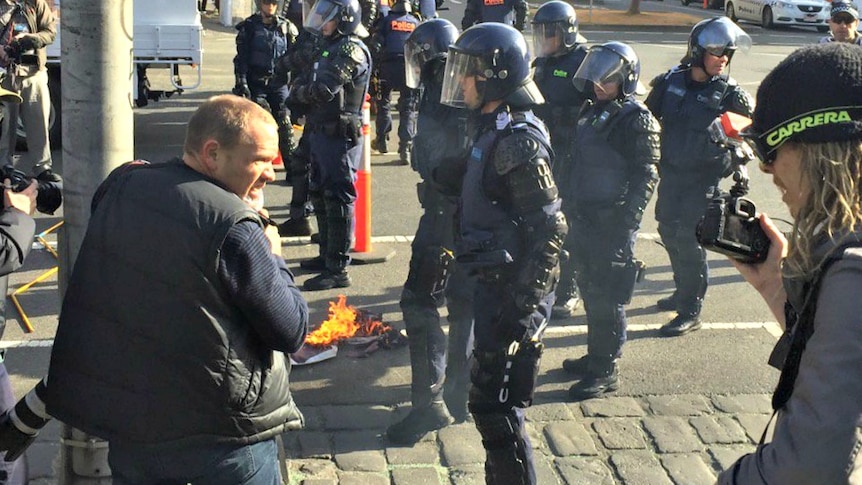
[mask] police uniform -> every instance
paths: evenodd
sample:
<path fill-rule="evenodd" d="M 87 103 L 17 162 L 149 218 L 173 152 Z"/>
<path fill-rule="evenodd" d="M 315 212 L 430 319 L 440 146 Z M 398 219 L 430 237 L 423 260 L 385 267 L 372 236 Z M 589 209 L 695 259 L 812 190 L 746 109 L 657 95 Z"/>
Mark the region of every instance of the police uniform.
<path fill-rule="evenodd" d="M 497 22 L 512 26 L 520 31 L 524 30 L 528 8 L 526 0 L 467 0 L 464 15 L 462 19 L 462 29 L 466 29 L 476 24 L 484 22 Z"/>
<path fill-rule="evenodd" d="M 536 483 L 531 445 L 524 424 L 524 408 L 531 404 L 533 383 L 508 386 L 507 382 L 516 381 L 507 372 L 508 351 L 514 342 L 522 342 L 547 320 L 554 300 L 555 270 L 567 228 L 550 168 L 551 152 L 548 134 L 543 123 L 529 111 L 511 112 L 505 103 L 493 113 L 480 115 L 464 177 L 462 192 L 461 237 L 457 261 L 477 273 L 474 307 L 475 363 L 471 374 L 472 386 L 469 396 L 469 406 L 486 449 L 486 482 L 490 484 Z M 511 365 L 519 373 L 530 373 L 529 365 Z"/>
<path fill-rule="evenodd" d="M 626 336 L 626 319 L 624 305 L 630 297 L 634 281 L 624 276 L 632 269 L 634 243 L 643 212 L 652 195 L 657 179 L 656 165 L 659 159 L 659 124 L 644 105 L 629 96 L 609 102 L 589 102 L 577 121 L 577 128 L 572 141 L 574 162 L 570 177 L 571 198 L 566 201 L 565 210 L 572 235 L 572 257 L 588 321 L 588 349 L 585 367 L 587 374 L 600 379 L 616 375 L 616 361 L 621 355 Z M 594 396 L 615 389 L 615 376 L 609 389 L 599 389 L 592 396 L 585 396 L 590 390 L 586 384 L 576 385 L 569 392 L 574 399 Z"/>
<path fill-rule="evenodd" d="M 661 172 L 656 209 L 659 233 L 670 258 L 676 289 L 672 297 L 679 315 L 696 317 L 700 312 L 708 284 L 708 268 L 705 251 L 694 236 L 697 224 L 705 212 L 709 201 L 718 194 L 720 180 L 732 173 L 730 153 L 710 141 L 707 126 L 724 112 L 729 111 L 751 117 L 751 97 L 728 76 L 715 76 L 702 83 L 692 80 L 690 67 L 679 66 L 652 80 L 653 88 L 645 103 L 660 121 L 662 126 L 661 159 L 660 166 Z"/>
<path fill-rule="evenodd" d="M 469 371 L 467 363 L 472 325 L 474 279 L 452 261 L 457 228 L 456 215 L 463 174 L 463 170 L 450 170 L 447 164 L 460 157 L 459 164 L 463 164 L 466 136 L 465 119 L 460 110 L 439 103 L 445 59 L 438 59 L 422 76 L 423 94 L 421 100 L 412 163 L 422 179 L 418 186 L 419 197 L 423 210 L 413 242 L 409 273 L 402 292 L 400 304 L 409 338 L 412 376 L 411 399 L 414 410 L 442 400 L 457 422 L 467 419 L 467 391 L 469 387 Z M 449 326 L 448 343 L 441 327 L 439 307 L 446 301 Z M 393 430 L 386 433 L 392 438 Z"/>
<path fill-rule="evenodd" d="M 278 123 L 279 131 L 279 150 L 284 159 L 288 158 L 294 147 L 292 124 L 286 102 L 288 94 L 287 80 L 276 75 L 276 65 L 279 58 L 283 56 L 295 41 L 298 34 L 297 28 L 289 21 L 283 17 L 275 16 L 270 24 L 264 23 L 261 13 L 256 13 L 239 23 L 236 27 L 238 32 L 236 39 L 237 54 L 234 59 L 236 81 L 235 94 L 246 96 L 268 109 Z"/>
<path fill-rule="evenodd" d="M 305 282 L 306 289 L 325 289 L 316 286 L 336 274 L 341 278 L 338 286 L 349 286 L 346 271 L 349 259 L 356 193 L 354 185 L 362 151 L 360 110 L 367 91 L 371 65 L 369 51 L 356 35 L 340 35 L 321 39 L 317 58 L 309 77 L 298 81 L 291 91 L 291 100 L 309 105 L 305 128 L 308 132 L 311 169 L 310 189 L 320 234 L 320 256 L 315 259 L 323 280 L 312 279 Z"/>
<path fill-rule="evenodd" d="M 403 164 L 409 163 L 409 155 L 416 130 L 418 91 L 407 87 L 405 81 L 404 45 L 407 39 L 419 24 L 419 20 L 404 9 L 402 1 L 386 15 L 379 20 L 371 41 L 371 48 L 379 81 L 376 94 L 376 137 L 375 148 L 382 152 L 386 152 L 386 139 L 392 128 L 391 103 L 391 95 L 394 90 L 400 92 L 397 107 L 400 119 L 398 131 L 399 145 L 398 150 Z"/>

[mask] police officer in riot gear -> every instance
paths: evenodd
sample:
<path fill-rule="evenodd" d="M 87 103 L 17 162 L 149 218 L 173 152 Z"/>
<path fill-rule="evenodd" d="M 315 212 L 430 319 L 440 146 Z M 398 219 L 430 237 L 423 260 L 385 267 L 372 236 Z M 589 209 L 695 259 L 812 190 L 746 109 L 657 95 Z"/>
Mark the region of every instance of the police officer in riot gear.
<path fill-rule="evenodd" d="M 310 160 L 309 131 L 303 130 L 295 148 L 284 162 L 287 169 L 285 175 L 287 181 L 292 188 L 288 219 L 279 224 L 279 234 L 284 237 L 295 236 L 312 236 L 312 228 L 310 222 L 310 205 L 309 184 Z M 317 36 L 307 30 L 303 29 L 295 41 L 288 49 L 285 55 L 280 58 L 276 67 L 277 75 L 290 80 L 291 85 L 300 85 L 309 81 L 312 74 L 319 44 Z M 288 104 L 291 114 L 291 120 L 294 125 L 299 124 L 300 120 L 305 117 L 310 108 L 309 104 L 297 102 L 289 97 Z M 301 11 L 300 18 L 307 16 L 314 3 L 310 0 L 303 0 L 300 7 Z M 291 11 L 291 4 L 285 4 L 284 11 Z"/>
<path fill-rule="evenodd" d="M 708 283 L 708 269 L 705 250 L 698 242 L 695 235 L 696 226 L 714 195 L 718 194 L 719 181 L 733 172 L 730 154 L 710 141 L 707 126 L 722 113 L 729 111 L 751 117 L 752 97 L 724 72 L 736 50 L 750 48 L 751 38 L 725 16 L 702 20 L 693 27 L 689 38 L 687 54 L 682 63 L 652 80 L 652 90 L 646 101 L 647 106 L 660 121 L 662 126 L 661 181 L 659 185 L 656 212 L 659 233 L 670 258 L 675 286 L 673 294 L 657 301 L 659 310 L 678 312 L 676 316 L 659 330 L 663 336 L 677 336 L 699 329 L 701 324 L 699 318 Z"/>
<path fill-rule="evenodd" d="M 402 292 L 400 304 L 408 334 L 412 376 L 411 385 L 412 410 L 405 418 L 389 427 L 387 437 L 395 443 L 413 443 L 428 432 L 467 418 L 467 392 L 469 387 L 468 350 L 473 318 L 472 296 L 474 280 L 453 262 L 457 207 L 463 171 L 450 171 L 433 176 L 438 167 L 464 163 L 466 143 L 466 129 L 463 111 L 439 103 L 448 48 L 458 37 L 458 29 L 449 20 L 433 19 L 421 24 L 408 38 L 405 47 L 406 83 L 411 88 L 423 87 L 412 164 L 422 179 L 418 186 L 419 199 L 423 210 L 413 242 L 409 273 Z M 445 300 L 448 310 L 449 334 L 448 341 L 442 329 L 439 308 Z"/>
<path fill-rule="evenodd" d="M 475 25 L 484 22 L 497 22 L 513 26 L 519 31 L 523 31 L 525 27 L 528 5 L 526 0 L 467 0 L 464 14 L 461 25 L 463 30 Z"/>
<path fill-rule="evenodd" d="M 287 80 L 275 75 L 277 61 L 295 41 L 299 31 L 291 22 L 277 14 L 278 8 L 278 0 L 255 0 L 259 11 L 239 23 L 236 27 L 238 32 L 236 38 L 237 53 L 234 59 L 235 76 L 236 81 L 233 93 L 253 100 L 271 112 L 279 127 L 279 149 L 284 161 L 288 159 L 294 147 L 293 130 L 289 110 L 286 105 L 288 93 Z"/>
<path fill-rule="evenodd" d="M 417 104 L 419 95 L 417 90 L 405 85 L 405 71 L 404 48 L 407 39 L 419 24 L 419 20 L 411 14 L 411 6 L 409 0 L 397 0 L 386 15 L 378 21 L 371 39 L 370 47 L 379 79 L 375 100 L 377 106 L 376 117 L 376 137 L 371 146 L 381 153 L 388 153 L 387 139 L 392 128 L 391 97 L 393 91 L 399 91 L 397 107 L 399 113 L 398 150 L 400 160 L 403 165 L 409 165 L 413 139 L 416 133 Z"/>
<path fill-rule="evenodd" d="M 529 109 L 543 99 L 532 79 L 526 42 L 517 29 L 490 21 L 465 30 L 449 51 L 441 99 L 447 105 L 467 108 L 475 115 L 471 146 L 464 173 L 461 196 L 461 234 L 457 249 L 457 263 L 477 274 L 474 306 L 475 362 L 472 369 L 469 408 L 486 450 L 486 484 L 536 484 L 536 478 L 531 445 L 524 423 L 524 409 L 531 404 L 541 345 L 541 335 L 553 305 L 559 255 L 568 229 L 551 171 L 552 151 L 545 126 Z"/>
<path fill-rule="evenodd" d="M 581 105 L 587 97 L 574 86 L 573 79 L 587 52 L 582 43 L 587 41 L 578 32 L 578 23 L 575 10 L 570 4 L 559 0 L 552 0 L 539 7 L 532 20 L 535 59 L 533 63 L 535 81 L 545 99 L 545 103 L 535 106 L 534 111 L 548 126 L 555 155 L 553 173 L 563 201 L 573 196 L 567 184 L 569 180 L 568 174 L 571 168 L 571 138 Z M 570 317 L 580 304 L 571 258 L 562 261 L 560 284 L 556 291 L 557 298 L 553 310 L 553 317 Z M 574 237 L 570 232 L 568 239 Z"/>
<path fill-rule="evenodd" d="M 367 91 L 371 68 L 370 54 L 360 38 L 368 35 L 361 23 L 361 13 L 358 0 L 317 0 L 303 27 L 321 37 L 318 55 L 310 76 L 294 85 L 290 95 L 292 101 L 308 104 L 309 109 L 304 130 L 308 130 L 311 166 L 311 195 L 320 234 L 319 256 L 301 263 L 302 268 L 321 273 L 306 281 L 303 287 L 309 291 L 350 286 L 351 281 L 347 273 L 356 195 L 354 183 L 361 156 L 361 107 Z"/>
<path fill-rule="evenodd" d="M 639 82 L 640 62 L 632 47 L 619 42 L 609 42 L 590 49 L 574 80 L 582 90 L 592 88 L 592 100 L 586 103 L 577 121 L 577 129 L 572 140 L 574 164 L 569 175 L 572 196 L 565 201 L 564 209 L 573 234 L 572 255 L 588 321 L 588 342 L 587 355 L 578 359 L 566 359 L 563 364 L 563 369 L 582 378 L 569 389 L 570 399 L 577 400 L 596 397 L 618 389 L 617 360 L 621 355 L 626 336 L 626 319 L 624 305 L 630 300 L 639 269 L 633 257 L 633 247 L 643 214 L 658 181 L 657 166 L 660 156 L 659 124 L 646 107 L 634 98 Z"/>

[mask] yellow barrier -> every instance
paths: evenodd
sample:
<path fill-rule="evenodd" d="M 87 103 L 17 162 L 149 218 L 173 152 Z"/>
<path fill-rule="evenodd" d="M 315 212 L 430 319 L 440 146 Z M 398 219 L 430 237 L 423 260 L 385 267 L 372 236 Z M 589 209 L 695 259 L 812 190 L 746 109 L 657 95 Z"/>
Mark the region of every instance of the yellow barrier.
<path fill-rule="evenodd" d="M 55 266 L 38 276 L 33 280 L 25 284 L 18 288 L 10 294 L 10 298 L 17 310 L 21 318 L 27 333 L 32 333 L 34 329 L 28 317 L 20 303 L 17 297 L 28 290 L 33 286 L 52 276 L 58 272 L 59 267 Z M 58 253 L 45 238 L 45 236 L 56 230 L 63 225 L 63 220 L 36 235 L 35 238 L 47 250 L 53 255 L 55 259 L 59 259 Z"/>

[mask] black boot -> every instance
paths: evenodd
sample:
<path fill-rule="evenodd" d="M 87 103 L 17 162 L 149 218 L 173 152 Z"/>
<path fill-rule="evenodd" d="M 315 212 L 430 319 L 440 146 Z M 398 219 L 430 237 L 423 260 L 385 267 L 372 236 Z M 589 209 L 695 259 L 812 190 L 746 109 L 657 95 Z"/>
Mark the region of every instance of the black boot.
<path fill-rule="evenodd" d="M 387 438 L 392 442 L 398 444 L 412 444 L 417 442 L 428 433 L 432 431 L 438 430 L 453 423 L 454 421 L 444 402 L 433 402 L 426 406 L 412 409 L 405 418 L 389 427 L 386 432 Z"/>
<path fill-rule="evenodd" d="M 565 372 L 574 376 L 583 377 L 589 375 L 589 366 L 590 360 L 589 355 L 585 355 L 576 359 L 565 359 L 562 364 L 562 367 Z"/>
<path fill-rule="evenodd" d="M 399 161 L 401 165 L 410 165 L 410 160 L 412 148 L 408 143 L 399 147 Z"/>
<path fill-rule="evenodd" d="M 312 272 L 322 272 L 326 270 L 325 258 L 318 256 L 313 258 L 301 261 L 299 266 L 304 270 Z"/>
<path fill-rule="evenodd" d="M 331 271 L 327 269 L 320 274 L 304 282 L 303 289 L 310 291 L 315 291 L 326 290 L 334 288 L 342 288 L 351 286 L 352 282 L 349 274 L 345 271 L 337 272 Z"/>
<path fill-rule="evenodd" d="M 382 154 L 388 154 L 388 149 L 387 142 L 388 134 L 382 137 L 378 137 L 373 140 L 371 144 L 371 148 L 377 151 Z"/>
<path fill-rule="evenodd" d="M 661 327 L 659 331 L 661 335 L 668 337 L 680 336 L 700 329 L 702 324 L 699 318 L 699 313 L 685 313 L 681 312 L 669 322 Z"/>
<path fill-rule="evenodd" d="M 290 218 L 280 224 L 278 228 L 280 236 L 284 237 L 297 236 L 310 236 L 312 233 L 312 228 L 308 217 L 303 217 L 301 218 Z"/>
<path fill-rule="evenodd" d="M 664 298 L 659 299 L 656 303 L 657 308 L 662 311 L 676 311 L 677 307 L 677 293 L 675 292 L 669 296 Z"/>
<path fill-rule="evenodd" d="M 619 387 L 619 382 L 618 371 L 615 364 L 611 364 L 610 368 L 597 372 L 591 372 L 585 377 L 577 383 L 570 387 L 569 392 L 570 399 L 574 401 L 579 401 L 599 397 L 607 393 L 617 391 Z"/>

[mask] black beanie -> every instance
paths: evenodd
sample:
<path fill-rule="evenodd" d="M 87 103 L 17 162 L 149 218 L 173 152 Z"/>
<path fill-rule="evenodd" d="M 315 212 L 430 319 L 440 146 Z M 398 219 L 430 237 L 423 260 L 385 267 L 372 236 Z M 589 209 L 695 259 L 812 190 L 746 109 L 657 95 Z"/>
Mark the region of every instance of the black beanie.
<path fill-rule="evenodd" d="M 807 46 L 794 51 L 765 77 L 758 90 L 751 132 L 761 134 L 761 139 L 769 149 L 774 149 L 787 140 L 806 142 L 823 142 L 862 139 L 862 50 L 861 46 L 840 42 L 833 42 Z"/>

